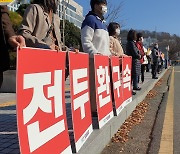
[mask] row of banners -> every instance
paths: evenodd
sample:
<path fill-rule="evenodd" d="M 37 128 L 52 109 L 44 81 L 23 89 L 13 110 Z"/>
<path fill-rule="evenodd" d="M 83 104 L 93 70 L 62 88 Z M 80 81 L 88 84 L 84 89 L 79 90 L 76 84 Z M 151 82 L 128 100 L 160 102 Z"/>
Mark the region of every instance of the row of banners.
<path fill-rule="evenodd" d="M 18 51 L 17 62 L 17 115 L 18 133 L 21 153 L 24 154 L 32 153 L 55 154 L 63 153 L 68 154 L 72 153 L 68 132 L 65 102 L 65 78 L 66 56 L 66 52 L 53 52 L 49 50 L 45 50 L 28 48 L 24 48 Z M 116 115 L 118 115 L 126 105 L 132 101 L 131 72 L 131 57 L 122 57 L 122 59 L 115 57 L 111 57 L 109 62 L 109 57 L 100 55 L 94 55 L 95 74 L 96 94 L 96 100 L 99 128 L 101 128 Z M 71 107 L 72 117 L 74 137 L 76 151 L 77 153 L 86 141 L 93 131 L 92 122 L 90 103 L 89 76 L 89 55 L 84 53 L 78 53 L 68 52 L 69 63 L 70 83 Z M 115 113 L 113 113 L 113 103 L 116 109 Z M 113 93 L 111 91 L 111 86 L 113 86 Z M 114 103 L 111 94 L 114 95 Z M 110 75 L 111 76 L 113 85 L 111 82 Z"/>

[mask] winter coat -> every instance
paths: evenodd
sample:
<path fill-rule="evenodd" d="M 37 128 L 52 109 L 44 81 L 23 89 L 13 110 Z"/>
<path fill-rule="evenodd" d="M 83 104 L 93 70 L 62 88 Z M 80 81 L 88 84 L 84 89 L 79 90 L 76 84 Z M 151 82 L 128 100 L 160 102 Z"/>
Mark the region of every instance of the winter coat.
<path fill-rule="evenodd" d="M 155 46 L 152 50 L 151 57 L 152 63 L 157 63 L 159 59 L 159 52 L 157 48 Z"/>
<path fill-rule="evenodd" d="M 140 60 L 141 64 L 144 62 L 144 58 L 143 58 L 145 54 L 144 51 L 143 44 L 142 43 L 137 41 L 136 44 L 137 47 L 140 52 L 141 58 Z"/>
<path fill-rule="evenodd" d="M 108 56 L 112 54 L 111 53 L 109 49 L 109 34 L 107 30 L 107 28 L 103 20 L 104 19 L 102 19 L 92 12 L 91 11 L 86 15 L 85 19 L 82 24 L 81 31 L 81 39 L 82 45 L 84 52 L 89 53 L 91 57 L 92 56 L 95 54 L 100 53 L 100 54 Z"/>
<path fill-rule="evenodd" d="M 110 37 L 110 51 L 112 54 L 113 55 L 120 56 L 124 55 L 124 52 L 119 40 L 118 39 L 118 38 L 111 36 Z"/>
<path fill-rule="evenodd" d="M 140 61 L 141 57 L 140 52 L 136 46 L 135 42 L 133 41 L 128 41 L 126 45 L 126 53 L 128 56 L 132 56 L 132 76 L 139 76 L 141 73 L 141 65 Z"/>
<path fill-rule="evenodd" d="M 10 22 L 7 6 L 1 6 L 0 4 L 0 72 L 2 72 L 8 69 L 9 69 L 9 65 L 10 61 L 8 50 L 8 44 L 7 42 L 9 38 L 10 37 L 14 35 L 15 35 L 14 31 L 12 27 L 11 20 Z"/>
<path fill-rule="evenodd" d="M 19 34 L 23 36 L 25 38 L 26 44 L 29 48 L 30 47 L 40 48 L 47 45 L 50 46 L 53 44 L 59 45 L 58 46 L 61 51 L 62 47 L 61 37 L 60 28 L 60 19 L 57 14 L 54 14 L 53 25 L 54 36 L 53 40 L 50 35 L 50 33 L 46 39 L 46 36 L 52 24 L 50 20 L 48 15 L 40 5 L 36 4 L 31 4 L 26 10 L 24 15 L 22 23 L 19 29 Z"/>

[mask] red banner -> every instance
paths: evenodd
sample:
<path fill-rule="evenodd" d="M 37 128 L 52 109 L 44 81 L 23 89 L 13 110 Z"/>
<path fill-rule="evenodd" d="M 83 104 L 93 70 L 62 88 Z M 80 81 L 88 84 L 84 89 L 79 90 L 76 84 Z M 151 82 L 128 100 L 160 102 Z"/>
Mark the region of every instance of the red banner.
<path fill-rule="evenodd" d="M 65 99 L 65 60 L 66 52 L 58 52 L 47 50 L 25 48 L 18 51 L 17 68 L 17 120 L 19 140 L 20 146 L 20 150 L 22 154 L 27 154 L 32 153 L 36 154 L 65 153 L 72 153 L 68 133 L 66 120 Z"/>
<path fill-rule="evenodd" d="M 95 76 L 96 90 L 97 110 L 98 114 L 99 128 L 102 128 L 112 117 L 113 119 L 113 112 L 111 96 L 111 92 L 110 77 L 109 62 L 109 58 L 108 56 L 96 55 L 94 56 L 95 72 Z"/>
<path fill-rule="evenodd" d="M 116 111 L 116 115 L 120 115 L 118 114 L 122 111 L 123 107 L 122 105 L 123 101 L 123 89 L 121 83 L 120 65 L 120 61 L 119 57 L 113 57 L 115 56 L 111 57 L 111 63 L 112 77 L 112 81 L 113 89 L 114 99 Z"/>
<path fill-rule="evenodd" d="M 73 121 L 74 135 L 76 148 L 76 152 L 80 151 L 79 150 L 88 138 L 92 132 L 93 130 L 92 126 L 91 111 L 90 106 L 89 87 L 89 55 L 87 54 L 81 53 L 75 54 L 77 53 L 70 52 L 69 55 L 70 79 L 71 93 L 71 99 L 72 117 Z"/>
<path fill-rule="evenodd" d="M 125 106 L 131 102 L 132 100 L 132 91 L 131 78 L 131 74 L 132 62 L 132 58 L 129 56 L 126 56 L 122 57 L 122 81 L 123 85 L 122 83 L 123 87 L 123 106 Z"/>

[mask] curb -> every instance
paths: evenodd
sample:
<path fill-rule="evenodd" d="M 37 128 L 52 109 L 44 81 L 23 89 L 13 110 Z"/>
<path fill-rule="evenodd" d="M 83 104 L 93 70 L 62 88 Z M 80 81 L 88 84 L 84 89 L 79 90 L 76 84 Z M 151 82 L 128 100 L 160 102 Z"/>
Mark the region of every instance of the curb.
<path fill-rule="evenodd" d="M 142 93 L 138 92 L 134 98 L 133 96 L 133 101 L 125 107 L 124 108 L 119 115 L 114 117 L 113 119 L 100 129 L 94 129 L 93 132 L 86 142 L 82 147 L 78 153 L 79 154 L 100 154 L 105 147 L 110 141 L 113 136 L 124 122 L 129 116 L 138 104 L 143 101 L 146 96 L 149 92 L 161 78 L 166 72 L 169 69 L 166 69 L 160 74 L 158 80 L 150 80 L 142 86 L 142 90 L 140 91 L 144 91 Z"/>

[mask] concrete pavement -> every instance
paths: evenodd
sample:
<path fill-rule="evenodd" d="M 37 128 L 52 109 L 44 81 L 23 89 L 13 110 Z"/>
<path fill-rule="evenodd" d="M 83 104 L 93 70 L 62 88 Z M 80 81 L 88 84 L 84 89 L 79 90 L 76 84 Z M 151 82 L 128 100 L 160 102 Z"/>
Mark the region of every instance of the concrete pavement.
<path fill-rule="evenodd" d="M 142 85 L 141 83 L 142 90 L 136 94 L 133 98 L 133 102 L 126 106 L 119 116 L 114 117 L 114 118 L 101 129 L 95 129 L 90 137 L 87 141 L 83 146 L 79 152 L 79 154 L 85 154 L 100 153 L 110 140 L 111 138 L 118 129 L 123 122 L 124 122 L 134 109 L 138 103 L 140 103 L 145 97 L 149 91 L 153 88 L 155 84 L 158 80 L 151 79 L 151 73 L 145 73 L 145 81 Z M 9 153 L 13 153 L 17 154 L 20 153 L 19 148 L 17 134 L 16 113 L 16 109 L 15 100 L 16 96 L 15 93 L 0 93 L 0 146 L 0 153 L 5 154 Z M 68 90 L 68 83 L 66 83 L 67 88 L 66 95 L 66 99 L 67 113 L 69 121 L 70 121 L 71 117 L 70 108 L 70 98 L 69 96 L 70 94 Z M 164 70 L 159 76 L 159 79 L 165 72 Z M 72 129 L 72 126 L 68 127 Z"/>

